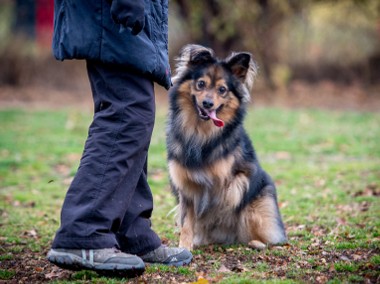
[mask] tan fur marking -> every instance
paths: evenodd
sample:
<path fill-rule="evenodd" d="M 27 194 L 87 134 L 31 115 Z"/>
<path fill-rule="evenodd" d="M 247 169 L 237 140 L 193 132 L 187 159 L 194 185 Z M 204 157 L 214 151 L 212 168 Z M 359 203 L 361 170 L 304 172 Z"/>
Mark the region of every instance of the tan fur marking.
<path fill-rule="evenodd" d="M 199 169 L 192 171 L 184 167 L 175 161 L 169 161 L 169 170 L 172 178 L 172 182 L 179 188 L 184 188 L 189 189 L 198 190 L 198 186 L 194 181 L 193 175 L 199 175 L 200 171 L 204 175 L 209 177 L 214 183 L 214 187 L 223 190 L 231 182 L 232 176 L 231 169 L 235 161 L 235 157 L 232 155 L 230 155 L 226 158 L 218 161 L 207 168 Z"/>
<path fill-rule="evenodd" d="M 215 85 L 217 89 L 218 89 L 218 88 L 223 86 L 224 87 L 227 89 L 228 89 L 226 81 L 223 79 L 217 79 Z"/>
<path fill-rule="evenodd" d="M 178 93 L 182 94 L 186 94 L 190 95 L 190 93 L 192 81 L 186 81 L 184 82 L 180 85 L 178 89 Z"/>
<path fill-rule="evenodd" d="M 170 174 L 173 184 L 180 190 L 183 195 L 190 199 L 193 199 L 195 194 L 200 190 L 199 185 L 194 182 L 192 178 L 191 172 L 186 168 L 181 165 L 175 161 L 169 161 L 168 164 Z"/>
<path fill-rule="evenodd" d="M 187 210 L 183 225 L 181 228 L 179 244 L 179 247 L 185 248 L 189 250 L 193 250 L 194 227 L 195 221 L 194 212 L 193 208 L 187 206 Z"/>
<path fill-rule="evenodd" d="M 174 185 L 178 188 L 182 188 L 182 187 L 184 183 L 187 179 L 186 176 L 186 172 L 184 168 L 180 166 L 177 162 L 173 161 L 169 161 L 168 164 L 168 166 L 171 178 Z"/>
<path fill-rule="evenodd" d="M 198 79 L 197 81 L 201 80 L 205 81 L 206 85 L 206 88 L 209 88 L 212 82 L 211 78 L 209 74 L 207 74 L 203 76 Z M 195 89 L 195 91 L 199 91 L 197 90 Z"/>
<path fill-rule="evenodd" d="M 182 111 L 180 113 L 182 125 L 182 127 L 183 127 L 187 126 L 184 124 L 191 123 L 189 124 L 194 125 L 196 124 L 197 116 L 196 116 L 191 96 L 191 81 L 187 81 L 180 85 L 178 89 L 178 104 Z"/>
<path fill-rule="evenodd" d="M 240 104 L 238 100 L 233 94 L 229 94 L 230 99 L 226 101 L 226 102 L 222 110 L 219 112 L 218 117 L 222 120 L 228 123 L 229 122 L 232 120 L 235 115 L 236 112 L 240 105 Z"/>
<path fill-rule="evenodd" d="M 242 199 L 244 194 L 247 190 L 249 186 L 249 180 L 247 176 L 243 174 L 238 174 L 240 175 L 235 176 L 228 188 L 225 192 L 225 197 L 227 201 L 228 199 L 228 203 L 233 209 L 237 207 L 240 203 Z"/>
<path fill-rule="evenodd" d="M 277 210 L 275 202 L 273 198 L 269 196 L 264 196 L 255 201 L 250 204 L 244 213 L 244 221 L 243 223 L 245 228 L 241 228 L 242 231 L 246 231 L 251 235 L 247 236 L 245 242 L 248 242 L 252 240 L 258 240 L 266 244 L 273 244 L 278 243 L 281 238 L 282 233 L 277 223 Z"/>
<path fill-rule="evenodd" d="M 231 169 L 235 161 L 235 157 L 232 155 L 230 155 L 224 159 L 218 161 L 214 163 L 204 170 L 209 176 L 214 177 L 214 181 L 216 178 L 219 182 L 219 187 L 222 187 L 221 190 L 229 183 L 232 178 L 231 173 Z"/>

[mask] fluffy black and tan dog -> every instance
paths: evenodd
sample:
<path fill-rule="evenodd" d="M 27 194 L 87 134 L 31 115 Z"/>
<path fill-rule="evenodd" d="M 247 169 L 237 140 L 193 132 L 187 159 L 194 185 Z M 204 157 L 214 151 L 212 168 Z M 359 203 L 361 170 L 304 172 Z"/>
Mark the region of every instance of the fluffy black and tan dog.
<path fill-rule="evenodd" d="M 217 243 L 222 244 L 240 243 L 247 244 L 253 241 L 261 246 L 286 242 L 286 235 L 277 202 L 275 185 L 267 173 L 261 168 L 250 140 L 243 127 L 243 121 L 250 96 L 250 91 L 256 71 L 256 67 L 249 53 L 235 53 L 223 60 L 216 58 L 212 50 L 198 45 L 188 45 L 183 48 L 177 61 L 176 74 L 173 80 L 174 85 L 170 92 L 170 108 L 167 129 L 167 144 L 169 173 L 172 190 L 178 198 L 179 222 L 181 228 L 179 246 L 190 249 L 202 245 Z"/>

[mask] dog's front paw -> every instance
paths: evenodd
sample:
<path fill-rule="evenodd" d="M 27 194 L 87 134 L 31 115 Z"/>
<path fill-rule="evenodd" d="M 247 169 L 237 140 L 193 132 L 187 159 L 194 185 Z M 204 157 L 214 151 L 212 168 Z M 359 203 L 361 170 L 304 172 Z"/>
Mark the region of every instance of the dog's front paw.
<path fill-rule="evenodd" d="M 261 241 L 255 240 L 251 240 L 248 244 L 249 247 L 254 249 L 261 250 L 265 250 L 263 249 L 267 248 L 266 244 L 262 243 Z"/>
<path fill-rule="evenodd" d="M 179 247 L 185 248 L 190 251 L 192 251 L 194 247 L 194 246 L 191 240 L 183 240 L 181 239 L 179 243 Z"/>

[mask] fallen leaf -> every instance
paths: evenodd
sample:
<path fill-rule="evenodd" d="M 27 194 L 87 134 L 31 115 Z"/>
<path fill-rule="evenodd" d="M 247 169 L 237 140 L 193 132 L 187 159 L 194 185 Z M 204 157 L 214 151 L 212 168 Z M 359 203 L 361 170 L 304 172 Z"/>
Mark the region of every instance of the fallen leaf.
<path fill-rule="evenodd" d="M 208 284 L 209 282 L 208 280 L 202 277 L 198 277 L 198 280 L 195 282 L 191 282 L 191 284 Z"/>
<path fill-rule="evenodd" d="M 350 260 L 347 256 L 343 255 L 339 257 L 341 260 L 346 261 L 350 261 Z"/>
<path fill-rule="evenodd" d="M 25 231 L 23 234 L 24 236 L 33 238 L 37 238 L 38 236 L 38 234 L 36 230 L 35 229 L 31 229 L 33 230 Z"/>
<path fill-rule="evenodd" d="M 45 274 L 45 279 L 49 279 L 49 280 L 63 277 L 63 276 L 67 275 L 67 271 L 64 270 L 56 267 L 54 267 L 50 273 Z"/>
<path fill-rule="evenodd" d="M 44 271 L 43 270 L 43 268 L 41 267 L 37 267 L 36 266 L 35 271 L 40 272 Z"/>
<path fill-rule="evenodd" d="M 329 272 L 334 272 L 335 271 L 335 267 L 334 263 L 331 263 L 329 267 Z"/>
<path fill-rule="evenodd" d="M 222 273 L 225 272 L 231 272 L 231 270 L 226 267 L 226 266 L 222 264 L 220 268 L 219 267 L 218 272 Z"/>

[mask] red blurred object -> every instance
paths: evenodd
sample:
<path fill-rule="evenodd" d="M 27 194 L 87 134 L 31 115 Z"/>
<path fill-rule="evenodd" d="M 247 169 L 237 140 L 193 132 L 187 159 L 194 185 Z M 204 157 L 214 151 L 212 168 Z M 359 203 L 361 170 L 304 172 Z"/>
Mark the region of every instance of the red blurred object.
<path fill-rule="evenodd" d="M 50 48 L 52 39 L 53 28 L 54 10 L 54 0 L 36 0 L 36 39 L 39 46 L 42 47 Z"/>

